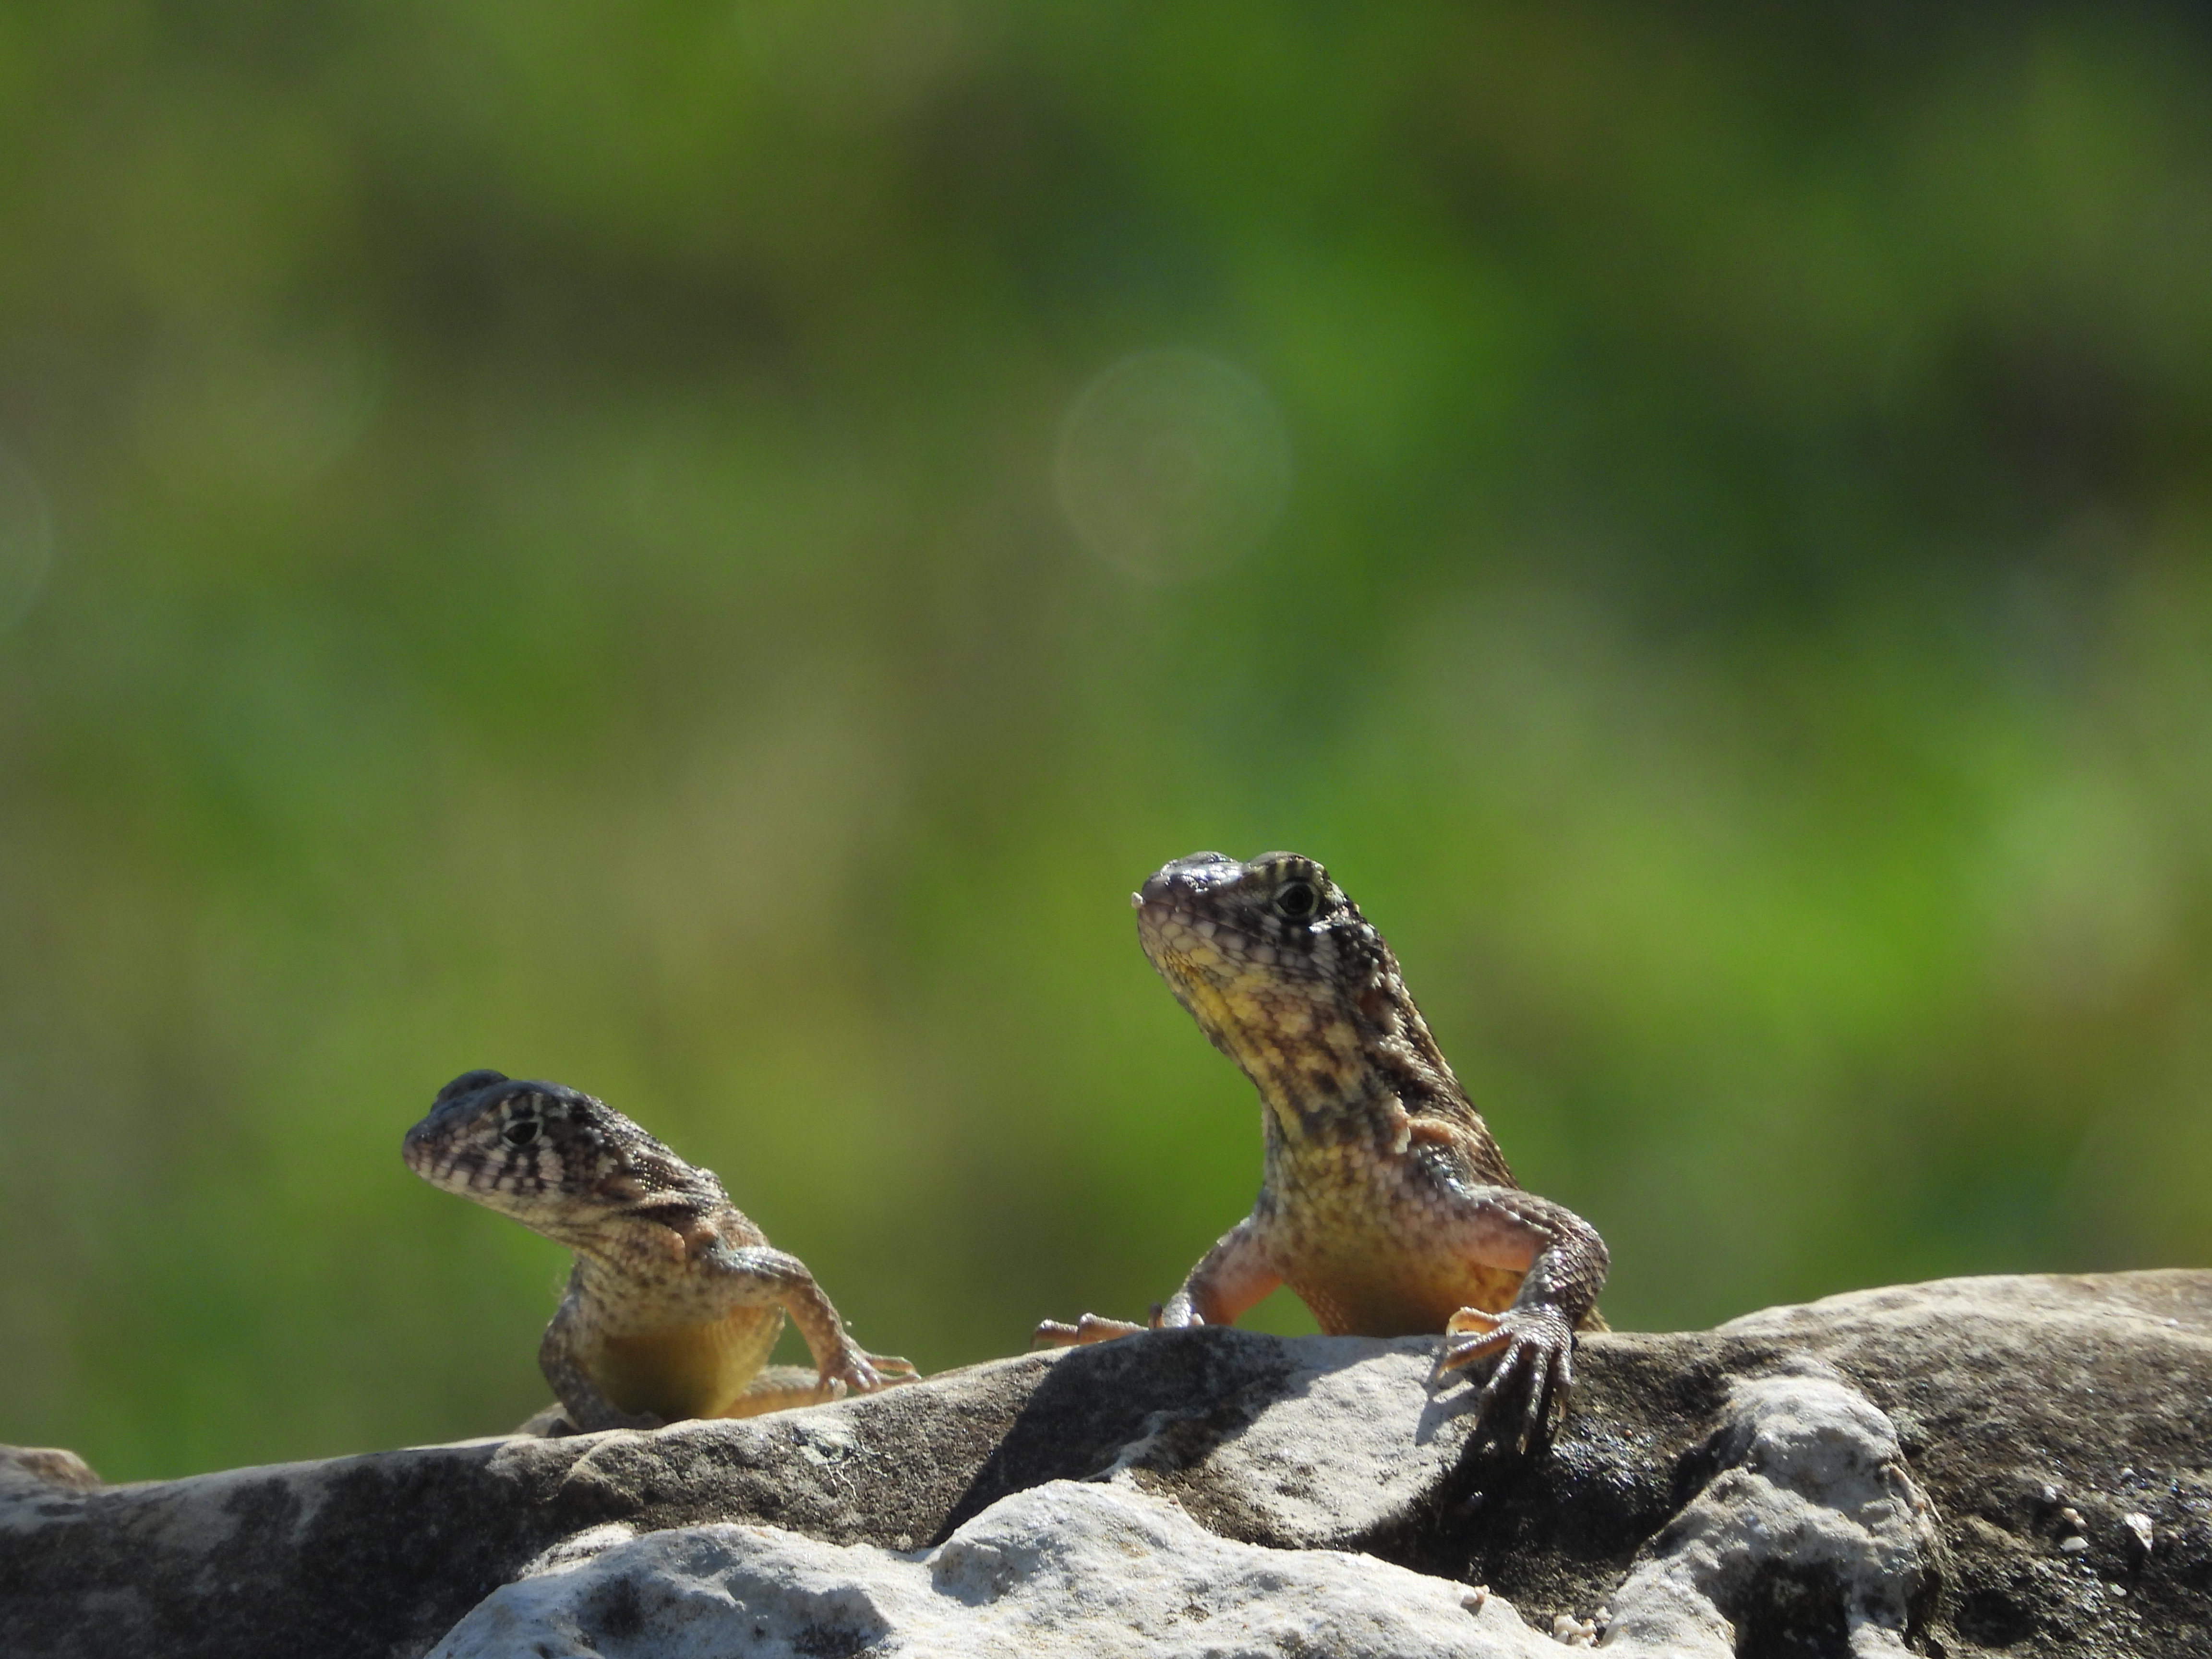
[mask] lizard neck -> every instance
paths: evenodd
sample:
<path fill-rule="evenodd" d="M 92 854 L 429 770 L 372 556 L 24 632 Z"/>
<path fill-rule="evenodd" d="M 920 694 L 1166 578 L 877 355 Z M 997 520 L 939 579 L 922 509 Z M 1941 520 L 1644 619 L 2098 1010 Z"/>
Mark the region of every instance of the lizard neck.
<path fill-rule="evenodd" d="M 574 1252 L 586 1292 L 616 1291 L 644 1280 L 659 1280 L 683 1273 L 695 1255 L 713 1246 L 721 1236 L 718 1212 L 727 1206 L 711 1204 L 698 1196 L 662 1194 L 642 1203 L 599 1207 L 581 1212 L 562 1227 L 542 1229 Z"/>
<path fill-rule="evenodd" d="M 616 1298 L 629 1294 L 640 1281 L 658 1279 L 682 1271 L 689 1254 L 679 1236 L 657 1224 L 633 1221 L 577 1231 L 562 1240 L 574 1253 L 580 1279 L 587 1297 Z"/>
<path fill-rule="evenodd" d="M 1395 971 L 1386 969 L 1353 995 L 1314 999 L 1287 1009 L 1275 1000 L 1266 1019 L 1231 1018 L 1219 1021 L 1223 1045 L 1250 1079 L 1261 1096 L 1270 1161 L 1362 1140 L 1391 1154 L 1406 1151 L 1413 1116 L 1439 1117 L 1479 1129 L 1481 1122 Z"/>

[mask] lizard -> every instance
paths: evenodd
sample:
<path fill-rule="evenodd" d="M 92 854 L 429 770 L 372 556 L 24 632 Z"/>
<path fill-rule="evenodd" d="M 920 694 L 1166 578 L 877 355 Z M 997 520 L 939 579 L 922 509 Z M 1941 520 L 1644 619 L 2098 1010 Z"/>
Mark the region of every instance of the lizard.
<path fill-rule="evenodd" d="M 494 1070 L 466 1072 L 441 1090 L 428 1115 L 405 1133 L 403 1153 L 410 1169 L 434 1186 L 470 1199 L 571 1249 L 575 1259 L 565 1291 L 540 1345 L 539 1364 L 574 1430 L 652 1429 L 681 1419 L 748 1416 L 873 1390 L 919 1375 L 907 1360 L 867 1353 L 853 1341 L 830 1301 L 799 1259 L 769 1246 L 764 1232 L 733 1206 L 713 1171 L 690 1164 L 629 1119 L 592 1096 L 551 1082 L 514 1080 Z M 765 1364 L 788 1315 L 805 1337 L 818 1370 Z M 524 1428 L 551 1426 L 546 1413 Z"/>
<path fill-rule="evenodd" d="M 1444 1334 L 1431 1381 L 1489 1359 L 1476 1413 L 1486 1437 L 1522 1454 L 1549 1437 L 1571 1386 L 1575 1331 L 1607 1328 L 1595 1305 L 1610 1258 L 1597 1232 L 1568 1209 L 1518 1187 L 1492 1133 L 1438 1048 L 1387 943 L 1318 862 L 1290 852 L 1266 853 L 1245 863 L 1206 851 L 1167 863 L 1132 895 L 1143 951 L 1205 1034 L 1256 1086 L 1263 1107 L 1264 1172 L 1254 1210 L 1209 1249 L 1149 1322 L 1153 1329 L 1229 1324 L 1279 1285 L 1289 1285 L 1328 1334 Z M 1074 1324 L 1047 1320 L 1036 1328 L 1038 1346 L 1109 1340 L 1148 1327 L 1088 1313 Z"/>

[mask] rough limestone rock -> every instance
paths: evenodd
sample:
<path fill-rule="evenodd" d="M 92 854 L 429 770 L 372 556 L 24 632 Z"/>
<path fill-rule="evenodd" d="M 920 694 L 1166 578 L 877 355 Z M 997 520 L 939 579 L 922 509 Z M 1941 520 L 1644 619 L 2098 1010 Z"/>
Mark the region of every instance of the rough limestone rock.
<path fill-rule="evenodd" d="M 490 1596 L 437 1647 L 433 1659 L 501 1659 L 526 1653 L 556 1659 L 604 1654 L 934 1655 L 1017 1659 L 1039 1654 L 1465 1656 L 1465 1659 L 1536 1659 L 1559 1650 L 1499 1601 L 1469 1595 L 1462 1586 L 1358 1555 L 1328 1550 L 1287 1551 L 1231 1541 L 1206 1532 L 1173 1503 L 1114 1485 L 1053 1481 L 1000 1501 L 927 1553 L 824 1544 L 780 1528 L 725 1524 L 664 1531 L 617 1545 L 583 1562 L 558 1561 Z"/>
<path fill-rule="evenodd" d="M 1280 1339 L 1231 1331 L 1157 1332 L 1094 1348 L 1002 1361 L 861 1400 L 756 1419 L 547 1440 L 514 1437 L 112 1488 L 63 1453 L 0 1454 L 0 1653 L 9 1655 L 525 1655 L 1144 1653 L 1526 1655 L 1596 1639 L 1621 1655 L 2212 1656 L 2212 1272 L 1949 1280 L 1765 1311 L 1706 1333 L 1588 1338 L 1573 1415 L 1549 1455 L 1510 1468 L 1471 1441 L 1465 1384 L 1429 1394 L 1430 1340 Z"/>

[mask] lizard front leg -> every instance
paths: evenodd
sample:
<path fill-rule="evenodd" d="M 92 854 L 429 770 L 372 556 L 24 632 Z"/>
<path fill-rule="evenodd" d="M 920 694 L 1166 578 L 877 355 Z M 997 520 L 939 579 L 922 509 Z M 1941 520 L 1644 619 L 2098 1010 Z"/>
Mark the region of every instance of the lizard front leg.
<path fill-rule="evenodd" d="M 1086 1313 L 1073 1324 L 1054 1321 L 1041 1322 L 1033 1336 L 1032 1346 L 1071 1346 L 1103 1341 L 1149 1328 L 1182 1328 L 1199 1325 L 1229 1325 L 1282 1282 L 1262 1248 L 1253 1219 L 1248 1217 L 1225 1235 L 1199 1261 L 1169 1303 L 1154 1308 L 1148 1326 Z"/>
<path fill-rule="evenodd" d="M 735 1247 L 722 1245 L 705 1258 L 731 1301 L 740 1305 L 780 1305 L 804 1337 L 818 1370 L 821 1399 L 836 1399 L 847 1390 L 865 1393 L 919 1378 L 917 1369 L 905 1358 L 869 1353 L 853 1341 L 837 1312 L 809 1270 L 797 1257 L 765 1245 Z"/>
<path fill-rule="evenodd" d="M 561 1303 L 541 1341 L 538 1364 L 570 1424 L 581 1433 L 616 1429 L 649 1430 L 665 1426 L 665 1419 L 652 1413 L 629 1413 L 615 1405 L 585 1368 L 579 1355 L 582 1346 L 580 1269 L 577 1269 L 572 1275 Z"/>
<path fill-rule="evenodd" d="M 1514 1302 L 1499 1314 L 1465 1306 L 1450 1316 L 1431 1380 L 1486 1358 L 1493 1360 L 1477 1405 L 1478 1424 L 1518 1454 L 1549 1436 L 1555 1407 L 1562 1406 L 1573 1382 L 1572 1358 L 1576 1330 L 1595 1322 L 1595 1302 L 1610 1265 L 1607 1249 L 1594 1229 L 1566 1208 L 1516 1188 L 1462 1188 L 1475 1207 L 1480 1253 L 1486 1263 L 1519 1255 L 1528 1262 Z"/>

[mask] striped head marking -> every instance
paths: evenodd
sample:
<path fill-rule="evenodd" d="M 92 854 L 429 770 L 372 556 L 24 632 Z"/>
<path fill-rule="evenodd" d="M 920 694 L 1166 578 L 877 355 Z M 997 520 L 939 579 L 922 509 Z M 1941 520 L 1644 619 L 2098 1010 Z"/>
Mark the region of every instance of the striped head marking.
<path fill-rule="evenodd" d="M 466 1073 L 441 1089 L 429 1114 L 406 1133 L 403 1152 L 410 1169 L 433 1185 L 484 1205 L 559 1240 L 589 1232 L 615 1216 L 651 1206 L 657 1195 L 695 1193 L 714 1182 L 624 1116 L 589 1095 L 551 1082 L 511 1080 L 498 1072 Z"/>

